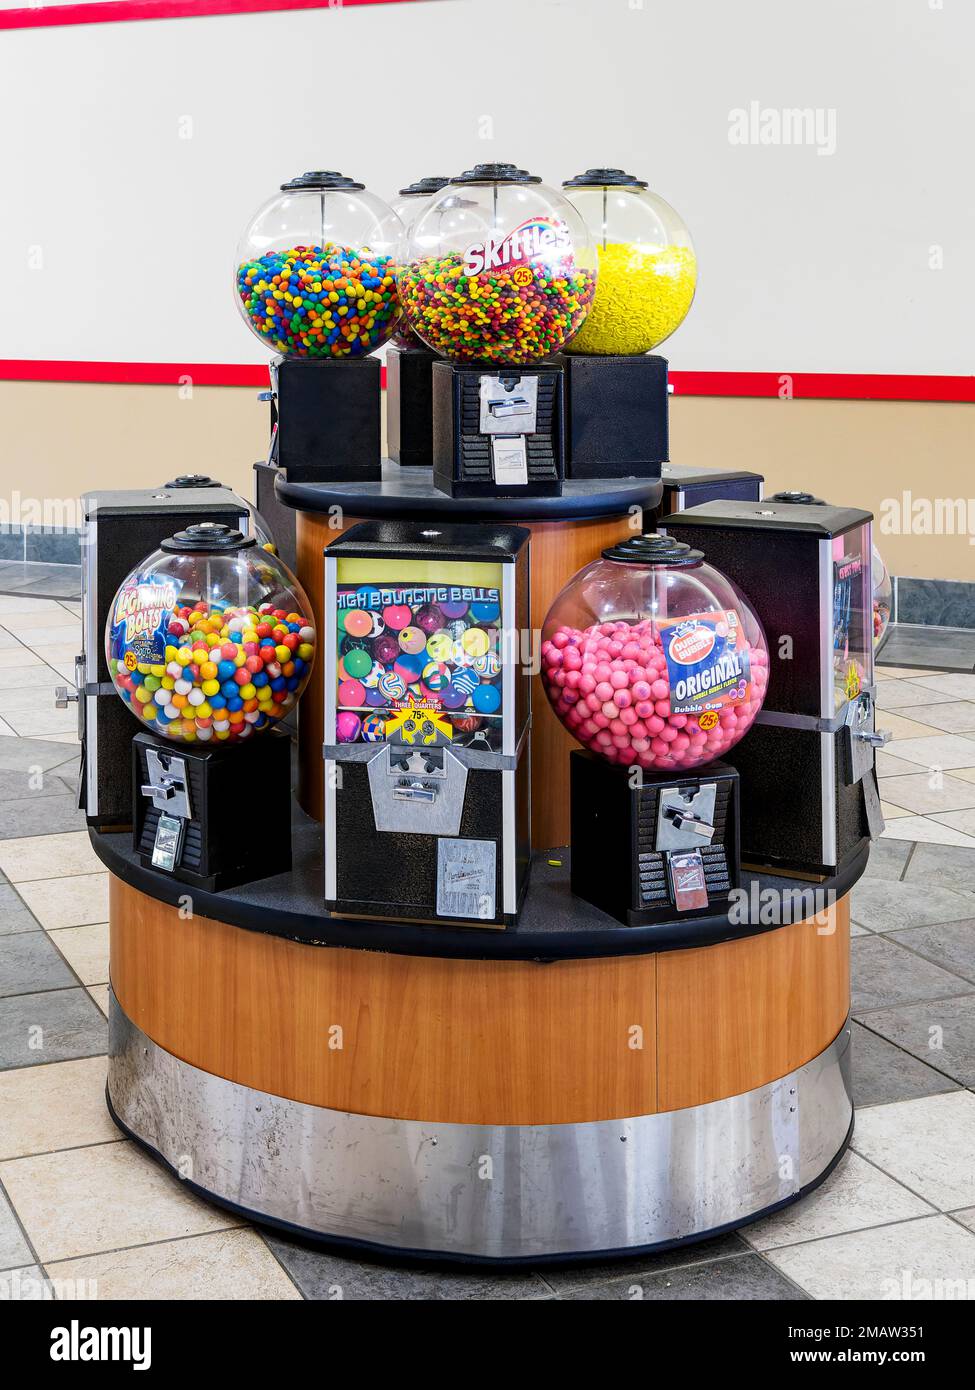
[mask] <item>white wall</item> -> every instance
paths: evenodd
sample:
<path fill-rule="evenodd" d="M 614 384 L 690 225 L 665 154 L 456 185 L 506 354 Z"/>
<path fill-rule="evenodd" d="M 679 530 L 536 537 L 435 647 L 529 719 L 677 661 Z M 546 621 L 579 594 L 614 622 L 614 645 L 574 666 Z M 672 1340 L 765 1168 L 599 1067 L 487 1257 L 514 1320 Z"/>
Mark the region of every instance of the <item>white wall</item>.
<path fill-rule="evenodd" d="M 267 359 L 233 309 L 230 282 L 235 241 L 248 215 L 281 181 L 309 167 L 339 167 L 386 196 L 417 176 L 507 157 L 555 182 L 591 164 L 619 164 L 644 177 L 682 211 L 696 239 L 702 279 L 693 312 L 666 350 L 677 369 L 969 373 L 975 369 L 968 314 L 975 297 L 975 206 L 970 184 L 975 5 L 965 0 L 813 0 L 421 0 L 415 3 L 153 22 L 97 24 L 0 33 L 2 357 L 140 361 L 247 362 Z M 819 155 L 815 146 L 730 144 L 729 113 L 754 101 L 763 108 L 808 107 L 835 113 L 835 153 Z M 929 269 L 930 247 L 942 247 L 943 270 Z"/>

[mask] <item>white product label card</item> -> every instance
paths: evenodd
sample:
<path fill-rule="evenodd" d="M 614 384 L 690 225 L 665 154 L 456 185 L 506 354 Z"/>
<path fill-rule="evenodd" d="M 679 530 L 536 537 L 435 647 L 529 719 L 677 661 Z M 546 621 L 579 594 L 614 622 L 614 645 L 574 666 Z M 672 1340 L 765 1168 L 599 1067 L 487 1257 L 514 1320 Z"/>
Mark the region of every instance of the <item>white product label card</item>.
<path fill-rule="evenodd" d="M 526 438 L 523 434 L 515 436 L 493 436 L 491 441 L 494 482 L 500 486 L 524 486 L 528 484 L 527 454 Z"/>
<path fill-rule="evenodd" d="M 445 917 L 492 921 L 496 915 L 496 845 L 494 841 L 447 838 L 439 838 L 438 844 L 437 887 L 437 915 Z"/>

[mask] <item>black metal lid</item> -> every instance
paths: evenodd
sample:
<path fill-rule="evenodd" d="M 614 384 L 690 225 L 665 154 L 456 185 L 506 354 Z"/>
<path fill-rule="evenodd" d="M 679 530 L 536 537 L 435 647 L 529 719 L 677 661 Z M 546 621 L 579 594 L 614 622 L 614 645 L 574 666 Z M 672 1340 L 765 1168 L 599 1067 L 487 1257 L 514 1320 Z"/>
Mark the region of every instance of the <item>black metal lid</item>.
<path fill-rule="evenodd" d="M 563 182 L 563 188 L 579 187 L 624 186 L 642 188 L 648 188 L 648 181 L 641 180 L 617 168 L 591 168 L 582 173 L 577 175 Z"/>
<path fill-rule="evenodd" d="M 603 558 L 616 562 L 666 567 L 690 567 L 701 563 L 704 559 L 704 553 L 667 535 L 652 533 L 626 539 L 602 551 Z"/>
<path fill-rule="evenodd" d="M 308 171 L 281 185 L 281 191 L 319 191 L 343 189 L 348 190 L 363 190 L 365 185 L 334 170 Z"/>
<path fill-rule="evenodd" d="M 540 183 L 542 179 L 510 163 L 482 163 L 448 180 L 452 184 L 495 182 L 504 183 Z"/>
<path fill-rule="evenodd" d="M 255 546 L 257 542 L 253 536 L 245 536 L 241 532 L 221 523 L 201 522 L 192 524 L 173 536 L 162 541 L 160 548 L 165 552 L 222 553 L 231 553 Z"/>
<path fill-rule="evenodd" d="M 418 180 L 410 185 L 399 190 L 399 196 L 428 196 L 438 191 L 452 181 L 448 176 L 427 176 Z"/>
<path fill-rule="evenodd" d="M 822 499 L 814 496 L 810 493 L 798 490 L 783 490 L 772 495 L 764 500 L 771 502 L 804 505 L 829 505 Z"/>
<path fill-rule="evenodd" d="M 220 488 L 225 485 L 207 475 L 199 474 L 182 474 L 162 486 L 168 489 L 185 489 Z"/>

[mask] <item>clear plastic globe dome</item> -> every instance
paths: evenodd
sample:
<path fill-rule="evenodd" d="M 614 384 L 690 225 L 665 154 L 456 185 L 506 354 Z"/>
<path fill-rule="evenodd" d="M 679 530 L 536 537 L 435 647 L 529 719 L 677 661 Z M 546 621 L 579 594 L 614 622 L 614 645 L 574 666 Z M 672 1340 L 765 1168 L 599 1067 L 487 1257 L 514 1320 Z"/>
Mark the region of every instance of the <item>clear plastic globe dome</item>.
<path fill-rule="evenodd" d="M 568 199 L 533 176 L 508 164 L 482 164 L 450 180 L 413 222 L 398 276 L 399 294 L 409 326 L 438 354 L 456 361 L 518 365 L 540 361 L 563 349 L 584 323 L 596 288 L 596 256 L 584 221 Z"/>
<path fill-rule="evenodd" d="M 578 573 L 555 598 L 542 628 L 541 680 L 556 715 L 576 740 L 609 762 L 656 771 L 680 771 L 706 764 L 731 749 L 749 729 L 762 705 L 768 681 L 768 649 L 761 623 L 745 596 L 699 552 L 666 536 L 650 535 L 621 542 Z"/>
<path fill-rule="evenodd" d="M 149 731 L 172 740 L 205 743 L 238 742 L 272 727 L 293 708 L 311 675 L 317 644 L 314 620 L 307 596 L 283 561 L 260 547 L 255 539 L 217 523 L 198 523 L 168 539 L 123 581 L 110 607 L 105 634 L 106 661 L 117 692 Z"/>
<path fill-rule="evenodd" d="M 594 302 L 585 323 L 568 348 L 569 352 L 610 355 L 635 355 L 647 353 L 665 341 L 683 321 L 689 310 L 696 290 L 697 262 L 689 231 L 676 211 L 642 181 L 617 169 L 590 169 L 562 185 L 585 221 L 598 254 L 598 282 Z"/>
<path fill-rule="evenodd" d="M 885 563 L 875 544 L 872 549 L 873 628 L 874 644 L 875 650 L 879 649 L 887 634 L 892 610 L 892 581 Z"/>
<path fill-rule="evenodd" d="M 396 257 L 397 263 L 401 261 L 407 252 L 412 225 L 431 198 L 450 182 L 449 176 L 426 176 L 399 190 L 397 196 L 390 205 L 404 227 L 403 243 L 397 248 Z M 391 339 L 394 346 L 405 348 L 426 347 L 402 316 Z"/>
<path fill-rule="evenodd" d="M 334 171 L 311 171 L 285 184 L 252 218 L 239 241 L 235 259 L 235 300 L 246 324 L 266 346 L 285 356 L 325 358 L 359 357 L 371 353 L 388 341 L 401 315 L 395 280 L 395 253 L 403 238 L 403 225 L 389 206 L 360 183 Z"/>

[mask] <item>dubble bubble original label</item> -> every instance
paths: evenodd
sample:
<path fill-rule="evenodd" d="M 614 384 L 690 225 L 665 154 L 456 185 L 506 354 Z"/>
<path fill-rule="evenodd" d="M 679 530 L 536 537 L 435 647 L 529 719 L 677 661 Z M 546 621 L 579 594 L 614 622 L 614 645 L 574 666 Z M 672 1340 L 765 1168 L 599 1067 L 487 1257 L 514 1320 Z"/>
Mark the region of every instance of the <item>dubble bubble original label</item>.
<path fill-rule="evenodd" d="M 692 614 L 678 619 L 662 619 L 659 625 L 670 684 L 670 704 L 672 713 L 699 714 L 705 711 L 715 712 L 746 699 L 750 688 L 749 657 L 738 614 L 734 609 L 713 613 Z"/>

